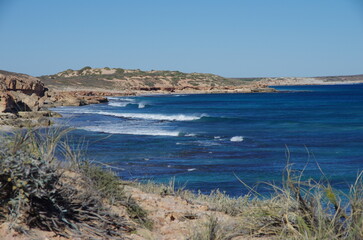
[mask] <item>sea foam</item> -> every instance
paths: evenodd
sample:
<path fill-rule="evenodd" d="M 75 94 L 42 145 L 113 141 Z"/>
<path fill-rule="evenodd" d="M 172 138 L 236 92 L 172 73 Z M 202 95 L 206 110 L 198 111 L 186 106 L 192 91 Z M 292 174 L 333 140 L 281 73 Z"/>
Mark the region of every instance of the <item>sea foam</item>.
<path fill-rule="evenodd" d="M 144 119 L 149 120 L 157 120 L 176 121 L 191 121 L 200 119 L 203 116 L 196 116 L 180 114 L 176 115 L 153 114 L 145 113 L 118 113 L 102 111 L 98 111 L 100 112 L 93 112 L 93 113 L 111 116 L 126 118 Z"/>
<path fill-rule="evenodd" d="M 230 141 L 235 142 L 241 142 L 245 139 L 241 136 L 235 136 L 231 138 Z"/>
<path fill-rule="evenodd" d="M 129 102 L 109 102 L 108 104 L 109 106 L 120 107 L 125 107 L 129 104 L 131 103 Z"/>
<path fill-rule="evenodd" d="M 86 109 L 79 108 L 75 109 L 57 109 L 57 112 L 75 114 L 98 114 L 108 116 L 112 116 L 124 118 L 137 119 L 151 120 L 168 121 L 192 121 L 201 119 L 203 117 L 208 116 L 204 114 L 198 116 L 194 115 L 186 115 L 182 114 L 170 115 L 161 114 L 139 113 L 121 113 L 105 111 L 97 111 Z"/>
<path fill-rule="evenodd" d="M 128 128 L 122 127 L 122 128 L 112 125 L 108 126 L 87 126 L 79 128 L 87 131 L 100 132 L 114 134 L 120 134 L 135 135 L 139 135 L 160 136 L 171 136 L 178 137 L 180 133 L 177 131 L 169 131 L 157 129 L 152 129 L 134 128 L 126 127 Z"/>

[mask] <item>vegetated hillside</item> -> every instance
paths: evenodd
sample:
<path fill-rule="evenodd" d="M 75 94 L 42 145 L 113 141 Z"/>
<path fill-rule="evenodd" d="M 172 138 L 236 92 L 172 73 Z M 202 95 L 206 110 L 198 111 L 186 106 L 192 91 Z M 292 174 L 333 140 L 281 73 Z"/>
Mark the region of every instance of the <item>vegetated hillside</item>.
<path fill-rule="evenodd" d="M 65 71 L 52 75 L 47 75 L 39 77 L 47 86 L 57 89 L 71 88 L 104 89 L 122 91 L 143 90 L 147 91 L 160 90 L 170 91 L 179 90 L 202 90 L 225 89 L 231 89 L 248 84 L 250 82 L 239 79 L 231 79 L 212 74 L 200 73 L 185 73 L 178 71 L 159 71 L 153 70 L 149 71 L 135 70 L 131 70 L 119 68 L 97 68 L 85 67 L 79 70 L 73 70 L 69 69 Z"/>
<path fill-rule="evenodd" d="M 348 76 L 332 76 L 310 77 L 274 77 L 264 78 L 260 79 L 260 82 L 262 82 L 270 86 L 287 85 L 325 85 L 346 84 L 359 83 L 363 83 L 363 75 L 350 75 Z"/>
<path fill-rule="evenodd" d="M 363 79 L 363 74 L 359 74 L 361 75 L 354 75 L 338 76 L 328 76 L 317 77 L 315 78 L 320 79 L 326 81 L 358 81 L 362 81 Z"/>

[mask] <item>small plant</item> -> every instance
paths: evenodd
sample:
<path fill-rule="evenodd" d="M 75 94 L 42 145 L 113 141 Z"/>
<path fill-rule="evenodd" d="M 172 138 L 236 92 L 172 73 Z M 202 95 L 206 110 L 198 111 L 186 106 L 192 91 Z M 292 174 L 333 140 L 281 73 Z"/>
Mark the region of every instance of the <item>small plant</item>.
<path fill-rule="evenodd" d="M 100 193 L 102 198 L 108 199 L 111 204 L 121 201 L 125 198 L 124 194 L 123 189 L 120 183 L 120 179 L 115 175 L 115 173 L 110 170 L 104 169 L 101 167 L 87 161 L 81 165 L 80 169 L 83 176 L 85 176 L 92 186 Z"/>
<path fill-rule="evenodd" d="M 209 216 L 204 224 L 198 228 L 198 230 L 194 233 L 190 239 L 191 240 L 225 240 L 230 239 L 232 238 L 228 238 L 226 233 L 222 227 L 217 217 L 213 216 Z"/>
<path fill-rule="evenodd" d="M 123 75 L 125 72 L 125 70 L 121 68 L 116 68 L 116 75 Z"/>
<path fill-rule="evenodd" d="M 83 72 L 87 70 L 91 70 L 92 69 L 90 66 L 86 66 L 84 67 L 76 72 L 78 72 L 78 74 L 82 74 Z"/>
<path fill-rule="evenodd" d="M 151 230 L 153 226 L 153 222 L 147 217 L 147 212 L 142 208 L 130 197 L 129 196 L 123 204 L 126 207 L 129 217 L 134 220 L 134 221 Z"/>

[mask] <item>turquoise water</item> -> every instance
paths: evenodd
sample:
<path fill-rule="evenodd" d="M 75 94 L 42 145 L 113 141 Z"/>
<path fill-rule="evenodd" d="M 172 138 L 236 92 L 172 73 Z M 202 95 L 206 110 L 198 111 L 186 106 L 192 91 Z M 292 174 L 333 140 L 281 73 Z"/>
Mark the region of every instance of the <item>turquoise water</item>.
<path fill-rule="evenodd" d="M 248 192 L 235 176 L 252 186 L 262 181 L 281 181 L 281 176 L 286 163 L 286 150 L 290 151 L 290 159 L 296 169 L 301 169 L 310 161 L 305 171 L 305 176 L 317 178 L 322 177 L 314 162 L 317 161 L 327 176 L 338 189 L 347 190 L 349 184 L 353 182 L 359 170 L 363 170 L 363 84 L 351 85 L 318 86 L 299 86 L 279 87 L 280 93 L 173 95 L 153 96 L 123 97 L 111 98 L 109 103 L 77 107 L 63 107 L 54 109 L 64 115 L 60 122 L 77 128 L 72 134 L 76 140 L 83 138 L 88 142 L 88 156 L 92 159 L 116 166 L 118 175 L 124 179 L 151 179 L 158 182 L 166 182 L 175 176 L 178 183 L 183 184 L 189 189 L 205 192 L 218 188 L 234 196 Z M 266 190 L 262 186 L 260 192 Z"/>

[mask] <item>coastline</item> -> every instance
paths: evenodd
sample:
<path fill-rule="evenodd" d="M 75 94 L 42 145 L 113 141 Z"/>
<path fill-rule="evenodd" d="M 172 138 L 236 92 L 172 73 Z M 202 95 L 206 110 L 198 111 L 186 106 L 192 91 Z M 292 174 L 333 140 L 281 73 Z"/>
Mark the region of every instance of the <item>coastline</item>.
<path fill-rule="evenodd" d="M 243 88 L 228 89 L 196 90 L 181 90 L 169 91 L 165 90 L 153 91 L 138 90 L 130 91 L 122 91 L 97 88 L 87 88 L 75 89 L 70 87 L 59 89 L 53 89 L 46 106 L 45 111 L 19 112 L 21 117 L 17 117 L 16 119 L 8 114 L 3 114 L 2 117 L 4 118 L 3 122 L 11 123 L 12 119 L 17 120 L 17 124 L 0 124 L 0 131 L 12 131 L 18 128 L 33 126 L 34 127 L 44 127 L 52 125 L 51 118 L 62 116 L 47 109 L 51 108 L 56 108 L 60 106 L 80 106 L 108 102 L 108 97 L 146 96 L 178 95 L 217 94 L 243 94 L 266 93 L 275 93 L 282 92 L 273 87 L 292 86 L 312 86 L 335 85 L 350 85 L 363 84 L 363 80 L 359 81 L 310 81 L 299 81 L 295 80 L 286 82 L 278 81 L 272 81 L 268 86 L 266 81 Z"/>
<path fill-rule="evenodd" d="M 359 81 L 334 81 L 328 82 L 320 81 L 314 82 L 310 81 L 306 82 L 300 82 L 276 83 L 271 84 L 266 87 L 262 88 L 258 91 L 252 91 L 256 88 L 252 87 L 247 89 L 238 89 L 228 90 L 224 89 L 208 90 L 187 90 L 165 91 L 142 91 L 138 90 L 132 91 L 124 91 L 124 92 L 116 90 L 112 91 L 105 89 L 87 89 L 75 90 L 70 88 L 67 90 L 55 90 L 61 92 L 71 92 L 75 93 L 79 92 L 88 91 L 98 93 L 100 93 L 100 96 L 109 97 L 119 97 L 136 96 L 173 95 L 177 95 L 212 94 L 237 94 L 260 93 L 275 93 L 282 92 L 273 87 L 288 86 L 313 86 L 336 85 L 350 85 L 363 84 L 363 80 Z"/>
<path fill-rule="evenodd" d="M 218 233 L 234 236 L 230 238 L 234 240 L 257 239 L 276 239 L 283 234 L 290 236 L 298 235 L 299 226 L 295 216 L 306 216 L 295 207 L 302 203 L 293 199 L 293 195 L 287 195 L 290 190 L 286 189 L 286 193 L 266 199 L 261 199 L 245 196 L 238 198 L 230 197 L 216 190 L 209 195 L 196 194 L 189 191 L 177 189 L 173 183 L 160 185 L 150 183 L 144 184 L 132 181 L 119 181 L 129 198 L 133 200 L 147 212 L 147 217 L 154 223 L 152 230 L 135 222 L 135 230 L 124 235 L 136 240 L 155 239 L 181 239 L 198 239 L 206 234 L 206 225 L 218 226 Z M 218 92 L 203 91 L 157 92 L 141 91 L 130 93 L 124 93 L 113 91 L 100 91 L 99 96 L 105 97 L 109 93 L 113 96 L 131 96 L 189 94 L 226 94 L 241 93 L 228 91 Z M 126 208 L 118 206 L 109 206 L 120 218 L 126 216 L 128 220 L 136 222 L 135 218 L 127 212 Z M 14 232 L 8 233 L 7 224 L 0 225 L 0 235 L 5 236 L 9 239 L 17 239 Z M 54 239 L 51 233 L 34 229 L 30 229 L 34 233 L 49 239 Z M 330 84 L 304 84 L 296 85 L 292 84 L 283 86 L 322 85 Z M 0 126 L 12 132 L 14 128 Z M 71 178 L 71 182 L 77 182 L 77 178 Z M 330 217 L 323 215 L 324 219 Z M 62 239 L 60 236 L 55 239 Z M 198 226 L 196 231 L 194 226 Z M 96 94 L 95 90 L 92 94 Z"/>

